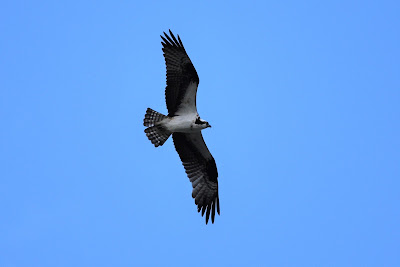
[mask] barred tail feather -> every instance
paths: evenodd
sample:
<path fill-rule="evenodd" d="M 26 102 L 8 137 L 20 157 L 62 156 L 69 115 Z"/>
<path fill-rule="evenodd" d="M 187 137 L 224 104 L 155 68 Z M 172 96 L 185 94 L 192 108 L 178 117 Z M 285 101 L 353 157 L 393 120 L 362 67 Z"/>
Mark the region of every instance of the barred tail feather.
<path fill-rule="evenodd" d="M 158 112 L 151 109 L 152 108 L 147 108 L 144 120 L 144 126 L 150 127 L 154 126 L 156 122 L 162 121 L 163 119 L 168 117 Z"/>
<path fill-rule="evenodd" d="M 151 143 L 155 145 L 155 147 L 162 146 L 169 137 L 172 134 L 160 125 L 156 125 L 145 129 L 145 131 L 146 135 L 151 142 Z"/>

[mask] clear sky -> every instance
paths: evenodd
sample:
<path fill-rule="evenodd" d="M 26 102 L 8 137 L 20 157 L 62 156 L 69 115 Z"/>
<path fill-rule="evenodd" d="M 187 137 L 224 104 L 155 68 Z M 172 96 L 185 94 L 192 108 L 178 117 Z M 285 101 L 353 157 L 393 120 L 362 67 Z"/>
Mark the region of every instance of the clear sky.
<path fill-rule="evenodd" d="M 0 10 L 0 266 L 313 266 L 400 266 L 400 3 L 396 1 L 173 1 L 3 1 Z M 191 195 L 191 185 L 170 139 L 163 147 L 155 148 L 144 135 L 143 119 L 147 106 L 165 114 L 165 68 L 159 35 L 170 29 L 180 36 L 200 78 L 197 101 L 199 114 L 214 127 L 203 131 L 204 138 L 218 165 L 221 214 L 212 225 L 199 215 Z"/>

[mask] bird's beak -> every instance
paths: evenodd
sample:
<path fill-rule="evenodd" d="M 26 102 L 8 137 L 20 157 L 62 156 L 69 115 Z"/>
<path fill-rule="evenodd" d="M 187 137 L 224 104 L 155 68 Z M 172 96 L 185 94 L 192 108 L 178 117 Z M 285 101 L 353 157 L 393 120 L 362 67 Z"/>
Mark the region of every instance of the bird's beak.
<path fill-rule="evenodd" d="M 208 126 L 209 127 L 211 128 L 211 125 L 209 123 Z"/>

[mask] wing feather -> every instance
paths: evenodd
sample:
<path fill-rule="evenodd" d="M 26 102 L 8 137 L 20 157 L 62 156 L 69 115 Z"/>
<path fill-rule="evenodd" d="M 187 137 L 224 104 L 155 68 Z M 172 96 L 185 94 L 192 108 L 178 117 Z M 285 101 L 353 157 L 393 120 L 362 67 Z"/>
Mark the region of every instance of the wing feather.
<path fill-rule="evenodd" d="M 175 147 L 179 155 L 186 172 L 192 184 L 193 190 L 192 195 L 198 208 L 198 212 L 202 211 L 202 216 L 206 215 L 206 222 L 207 224 L 211 213 L 211 220 L 214 224 L 215 215 L 215 211 L 217 208 L 217 213 L 220 214 L 219 206 L 218 185 L 218 174 L 214 158 L 213 158 L 206 145 L 202 136 L 201 131 L 197 133 L 173 133 L 173 139 Z"/>
<path fill-rule="evenodd" d="M 173 116 L 179 109 L 182 103 L 185 98 L 189 100 L 184 102 L 189 102 L 192 106 L 189 110 L 196 110 L 196 99 L 197 87 L 199 83 L 199 78 L 195 69 L 191 61 L 186 52 L 179 35 L 178 36 L 178 40 L 169 29 L 170 36 L 164 32 L 165 37 L 161 35 L 165 61 L 166 63 L 167 75 L 167 84 L 165 93 L 168 112 L 169 112 L 169 116 Z"/>

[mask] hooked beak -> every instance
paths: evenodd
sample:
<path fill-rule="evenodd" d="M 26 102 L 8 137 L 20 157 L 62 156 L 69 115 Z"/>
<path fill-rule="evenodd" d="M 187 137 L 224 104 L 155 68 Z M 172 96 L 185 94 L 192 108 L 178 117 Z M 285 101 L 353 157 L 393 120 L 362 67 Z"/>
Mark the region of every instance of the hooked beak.
<path fill-rule="evenodd" d="M 211 126 L 212 125 L 208 124 L 207 127 L 211 128 Z"/>

